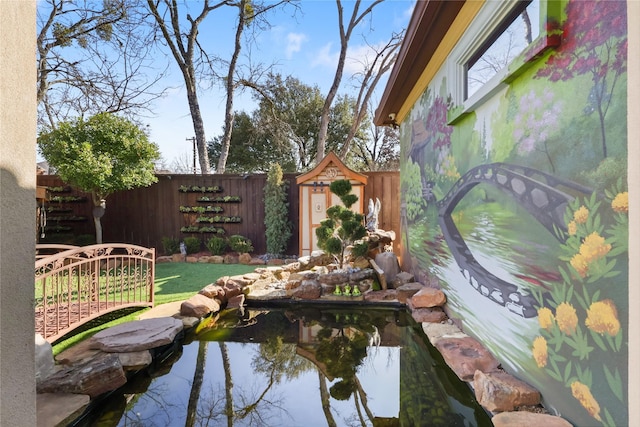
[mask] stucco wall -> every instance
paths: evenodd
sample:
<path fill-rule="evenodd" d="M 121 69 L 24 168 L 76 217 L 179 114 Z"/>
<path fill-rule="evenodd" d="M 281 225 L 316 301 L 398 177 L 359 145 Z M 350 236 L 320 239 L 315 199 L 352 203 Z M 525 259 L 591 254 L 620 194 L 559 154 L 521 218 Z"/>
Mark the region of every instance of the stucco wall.
<path fill-rule="evenodd" d="M 639 190 L 640 176 L 640 168 L 638 164 L 640 157 L 640 123 L 637 119 L 640 115 L 640 2 L 630 0 L 627 4 L 628 27 L 629 31 L 628 78 L 628 150 L 629 162 L 630 212 L 636 213 L 640 211 L 640 194 Z M 631 262 L 629 273 L 629 304 L 631 308 L 629 312 L 629 369 L 628 388 L 629 402 L 640 402 L 640 365 L 636 362 L 640 357 L 640 262 Z M 629 250 L 629 258 L 637 260 L 640 256 L 640 222 L 636 214 L 634 221 L 630 221 L 629 228 L 630 243 Z M 629 409 L 629 426 L 640 425 L 640 408 L 636 405 L 632 405 Z"/>
<path fill-rule="evenodd" d="M 542 390 L 546 405 L 577 425 L 627 425 L 630 421 L 628 392 L 631 374 L 629 353 L 634 323 L 628 321 L 637 298 L 629 298 L 631 274 L 629 236 L 628 194 L 632 181 L 626 170 L 633 133 L 626 121 L 628 96 L 627 49 L 626 2 L 563 2 L 561 8 L 546 11 L 564 25 L 563 43 L 536 56 L 527 51 L 504 76 L 509 83 L 495 86 L 464 103 L 460 96 L 460 77 L 455 64 L 478 38 L 462 36 L 443 64 L 431 69 L 432 79 L 401 125 L 401 188 L 404 244 L 409 254 L 404 263 L 424 282 L 436 279 L 448 297 L 448 315 L 495 354 L 504 368 Z M 486 2 L 476 16 L 494 19 L 498 2 Z M 476 19 L 464 31 L 482 30 Z M 600 27 L 592 18 L 597 17 L 608 24 Z"/>
<path fill-rule="evenodd" d="M 0 426 L 36 426 L 34 348 L 33 285 L 35 246 L 35 146 L 36 124 L 35 81 L 35 1 L 19 0 L 0 0 L 0 391 Z"/>

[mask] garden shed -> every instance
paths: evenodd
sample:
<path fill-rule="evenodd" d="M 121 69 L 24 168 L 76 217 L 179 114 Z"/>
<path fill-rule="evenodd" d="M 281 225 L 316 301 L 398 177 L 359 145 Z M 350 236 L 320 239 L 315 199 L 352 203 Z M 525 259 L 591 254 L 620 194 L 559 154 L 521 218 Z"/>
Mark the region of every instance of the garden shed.
<path fill-rule="evenodd" d="M 313 251 L 318 249 L 315 230 L 326 217 L 326 211 L 328 207 L 341 203 L 338 197 L 331 193 L 329 186 L 334 180 L 349 179 L 353 187 L 352 193 L 358 197 L 358 201 L 352 208 L 359 213 L 363 213 L 364 200 L 364 188 L 367 183 L 367 176 L 361 174 L 350 169 L 339 159 L 335 153 L 330 152 L 316 167 L 308 172 L 297 177 L 296 181 L 299 187 L 299 247 L 301 256 L 308 255 Z"/>

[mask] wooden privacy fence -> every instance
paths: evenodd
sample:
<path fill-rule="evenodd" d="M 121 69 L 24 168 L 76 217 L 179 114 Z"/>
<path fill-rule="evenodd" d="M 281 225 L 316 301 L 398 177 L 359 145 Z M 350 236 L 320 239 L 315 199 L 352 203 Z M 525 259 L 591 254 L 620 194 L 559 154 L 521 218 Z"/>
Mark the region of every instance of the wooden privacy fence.
<path fill-rule="evenodd" d="M 67 246 L 43 245 L 36 245 L 37 253 L 35 267 L 35 322 L 36 332 L 42 335 L 47 341 L 53 342 L 78 326 L 92 319 L 114 310 L 136 306 L 154 306 L 155 249 L 123 244 L 105 244 L 71 248 Z M 62 251 L 50 255 L 58 249 Z"/>
<path fill-rule="evenodd" d="M 163 252 L 162 239 L 166 237 L 182 240 L 185 236 L 195 236 L 200 238 L 204 244 L 211 236 L 239 234 L 251 239 L 256 254 L 266 253 L 264 204 L 263 197 L 267 174 L 238 175 L 234 174 L 210 175 L 158 174 L 158 182 L 148 187 L 114 193 L 108 197 L 106 213 L 102 218 L 104 242 L 123 242 L 156 248 L 159 253 Z M 73 190 L 56 176 L 42 175 L 37 178 L 37 184 L 54 189 L 46 203 L 47 218 L 44 241 L 64 242 L 63 235 L 71 241 L 80 234 L 95 235 L 90 197 L 83 193 Z M 370 199 L 381 199 L 382 209 L 379 215 L 379 227 L 386 230 L 393 230 L 399 238 L 400 224 L 399 197 L 400 190 L 399 171 L 385 172 L 367 172 L 368 182 L 364 190 L 365 207 Z M 296 182 L 296 174 L 285 174 L 283 178 L 288 184 L 289 219 L 293 227 L 286 254 L 299 255 L 299 192 Z"/>

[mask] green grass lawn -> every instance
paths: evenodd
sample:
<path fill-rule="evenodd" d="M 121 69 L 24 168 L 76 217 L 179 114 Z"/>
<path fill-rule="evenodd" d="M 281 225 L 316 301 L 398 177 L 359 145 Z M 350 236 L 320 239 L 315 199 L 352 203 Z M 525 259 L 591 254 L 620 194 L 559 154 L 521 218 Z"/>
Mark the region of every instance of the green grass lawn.
<path fill-rule="evenodd" d="M 254 271 L 255 267 L 239 264 L 178 263 L 164 263 L 156 265 L 155 280 L 154 284 L 155 290 L 155 305 L 185 300 L 192 296 L 209 284 L 214 283 L 219 277 L 238 275 Z M 107 314 L 87 323 L 71 332 L 57 341 L 53 347 L 53 351 L 55 355 L 102 330 L 115 325 L 135 320 L 144 311 L 149 309 L 125 309 Z"/>
<path fill-rule="evenodd" d="M 155 280 L 155 301 L 156 305 L 187 299 L 209 284 L 214 283 L 219 277 L 244 274 L 255 270 L 255 266 L 250 266 L 239 264 L 219 264 L 197 263 L 164 263 L 156 265 Z"/>

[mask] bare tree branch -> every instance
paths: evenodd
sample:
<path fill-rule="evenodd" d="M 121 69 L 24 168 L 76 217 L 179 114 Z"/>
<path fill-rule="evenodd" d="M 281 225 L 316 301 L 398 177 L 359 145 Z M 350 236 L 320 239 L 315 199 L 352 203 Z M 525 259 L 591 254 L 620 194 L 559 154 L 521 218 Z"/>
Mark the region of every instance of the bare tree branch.
<path fill-rule="evenodd" d="M 317 146 L 316 163 L 320 162 L 324 156 L 329 123 L 329 116 L 331 107 L 336 95 L 342 79 L 345 63 L 348 46 L 352 32 L 362 19 L 371 12 L 376 5 L 380 4 L 383 0 L 377 0 L 373 2 L 361 13 L 359 14 L 360 0 L 357 0 L 354 5 L 351 17 L 346 27 L 343 21 L 343 9 L 341 0 L 336 0 L 339 22 L 340 44 L 341 45 L 337 67 L 333 82 L 325 99 L 321 117 Z"/>
<path fill-rule="evenodd" d="M 37 100 L 39 107 L 39 125 L 41 129 L 56 127 L 57 122 L 80 116 L 104 112 L 120 112 L 134 121 L 141 112 L 150 111 L 150 103 L 164 94 L 162 89 L 155 89 L 165 72 L 157 72 L 158 63 L 152 59 L 153 47 L 151 28 L 148 24 L 147 13 L 131 0 L 114 0 L 92 9 L 92 3 L 78 0 L 43 0 L 38 6 L 37 73 Z"/>

